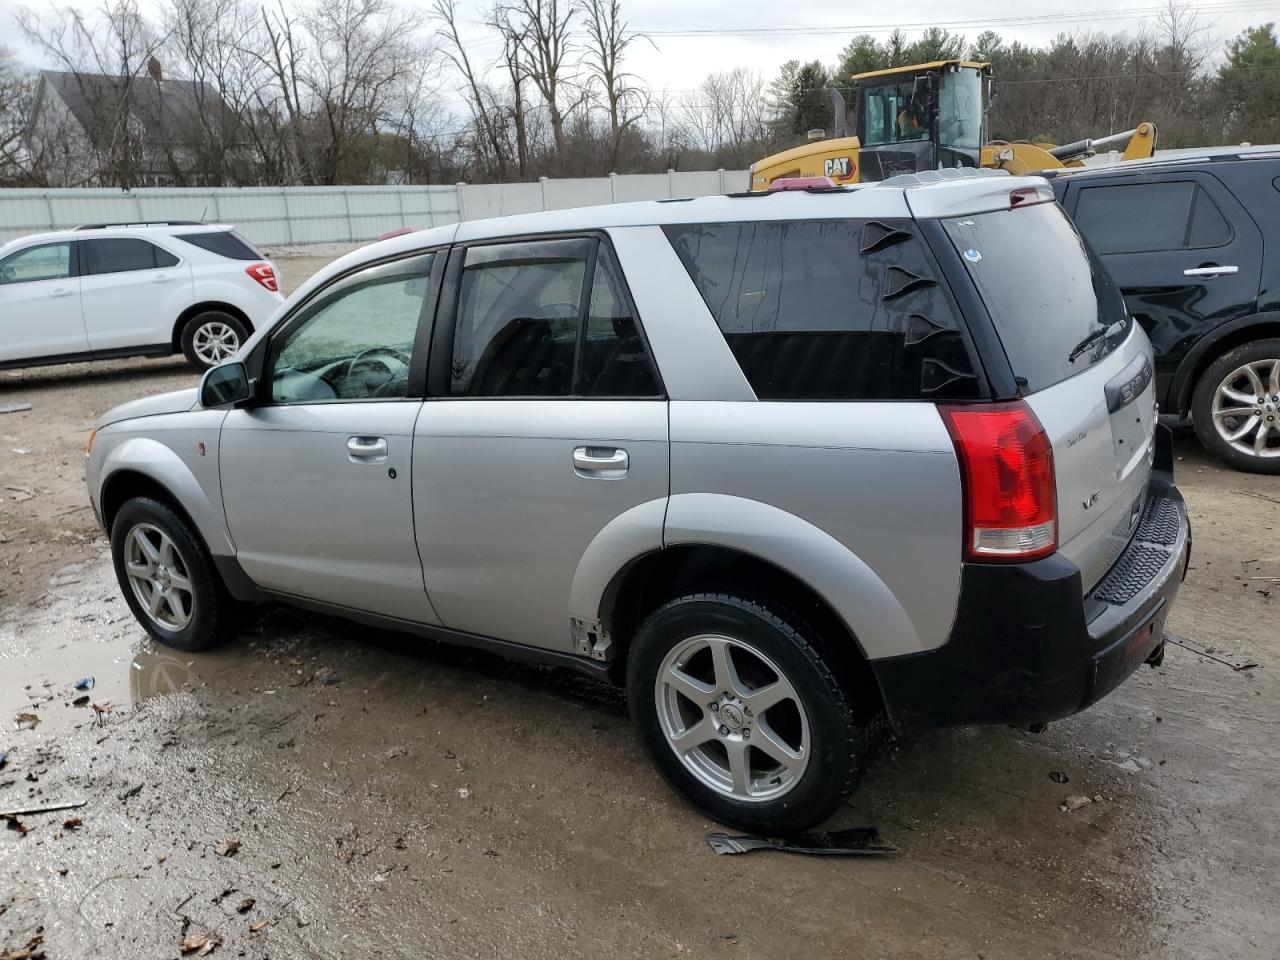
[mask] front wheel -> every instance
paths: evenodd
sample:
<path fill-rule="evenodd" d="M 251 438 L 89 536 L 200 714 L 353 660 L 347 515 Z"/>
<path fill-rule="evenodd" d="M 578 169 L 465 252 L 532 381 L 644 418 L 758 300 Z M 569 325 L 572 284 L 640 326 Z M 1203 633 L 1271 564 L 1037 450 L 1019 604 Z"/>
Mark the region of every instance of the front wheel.
<path fill-rule="evenodd" d="M 1197 383 L 1192 402 L 1193 421 L 1197 435 L 1208 452 L 1237 470 L 1270 474 L 1280 473 L 1280 338 L 1250 342 L 1234 348 L 1210 364 Z"/>
<path fill-rule="evenodd" d="M 221 310 L 209 310 L 197 315 L 187 322 L 183 329 L 181 341 L 183 353 L 190 365 L 201 372 L 230 360 L 248 338 L 247 328 L 239 319 Z"/>
<path fill-rule="evenodd" d="M 134 616 L 155 640 L 170 647 L 186 651 L 201 651 L 216 645 L 233 634 L 233 601 L 226 590 L 204 546 L 185 520 L 166 504 L 146 497 L 131 498 L 119 510 L 112 524 L 111 539 L 113 563 L 122 592 Z"/>
<path fill-rule="evenodd" d="M 754 831 L 783 834 L 804 830 L 829 818 L 852 793 L 868 757 L 874 724 L 863 722 L 809 629 L 784 611 L 728 594 L 696 594 L 673 600 L 655 611 L 638 631 L 628 659 L 627 693 L 632 716 L 655 764 L 673 786 L 717 821 Z"/>

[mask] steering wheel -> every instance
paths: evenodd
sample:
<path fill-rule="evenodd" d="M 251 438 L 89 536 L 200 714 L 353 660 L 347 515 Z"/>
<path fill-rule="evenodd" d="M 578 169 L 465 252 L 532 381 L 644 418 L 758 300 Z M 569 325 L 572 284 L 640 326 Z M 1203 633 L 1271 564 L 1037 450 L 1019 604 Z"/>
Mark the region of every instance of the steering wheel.
<path fill-rule="evenodd" d="M 352 385 L 359 383 L 366 396 L 375 397 L 382 396 L 381 392 L 401 377 L 406 376 L 410 363 L 409 355 L 395 347 L 379 346 L 360 351 L 350 362 L 343 379 L 343 394 L 349 394 Z M 368 370 L 362 371 L 358 379 L 354 379 L 357 370 L 363 364 Z"/>

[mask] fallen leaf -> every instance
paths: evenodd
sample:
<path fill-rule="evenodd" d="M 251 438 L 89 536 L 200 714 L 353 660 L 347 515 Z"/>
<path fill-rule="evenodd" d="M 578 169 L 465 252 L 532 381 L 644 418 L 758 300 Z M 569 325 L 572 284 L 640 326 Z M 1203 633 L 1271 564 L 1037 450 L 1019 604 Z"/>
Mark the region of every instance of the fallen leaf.
<path fill-rule="evenodd" d="M 230 857 L 235 855 L 240 848 L 240 841 L 233 839 L 228 839 L 217 845 L 214 850 L 217 855 L 225 857 Z"/>
<path fill-rule="evenodd" d="M 6 949 L 0 950 L 0 960 L 43 960 L 47 956 L 42 948 L 43 938 L 42 933 L 37 933 L 22 947 L 15 950 Z"/>
<path fill-rule="evenodd" d="M 162 864 L 167 860 L 167 854 L 163 853 L 158 853 L 156 856 L 157 863 Z"/>
<path fill-rule="evenodd" d="M 237 912 L 242 914 L 246 913 L 252 909 L 257 901 L 253 898 L 249 897 L 242 900 L 237 907 Z"/>
<path fill-rule="evenodd" d="M 184 955 L 193 954 L 198 957 L 207 955 L 223 942 L 216 934 L 205 933 L 190 935 L 183 940 L 180 946 L 180 952 Z"/>
<path fill-rule="evenodd" d="M 17 832 L 21 835 L 25 835 L 31 830 L 15 815 L 5 815 L 0 818 L 5 820 L 8 828 Z"/>
<path fill-rule="evenodd" d="M 257 933 L 264 929 L 269 925 L 269 921 L 263 921 L 249 923 L 248 928 L 250 933 Z"/>
<path fill-rule="evenodd" d="M 75 817 L 66 819 L 63 825 L 66 830 L 74 831 L 80 828 L 83 822 L 81 818 Z"/>
<path fill-rule="evenodd" d="M 40 718 L 35 713 L 19 713 L 16 718 L 17 730 L 32 729 L 40 723 Z"/>
<path fill-rule="evenodd" d="M 468 787 L 465 786 L 458 788 L 457 792 L 460 798 L 467 799 L 472 796 L 472 790 Z"/>

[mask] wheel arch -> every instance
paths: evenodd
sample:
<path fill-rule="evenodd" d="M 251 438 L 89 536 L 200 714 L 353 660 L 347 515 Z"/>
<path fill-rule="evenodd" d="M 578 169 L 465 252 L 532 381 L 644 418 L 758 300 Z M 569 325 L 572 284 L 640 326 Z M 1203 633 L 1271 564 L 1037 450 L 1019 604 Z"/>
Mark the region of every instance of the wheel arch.
<path fill-rule="evenodd" d="M 181 352 L 183 331 L 189 321 L 201 313 L 211 311 L 220 311 L 234 317 L 244 325 L 248 335 L 253 335 L 255 327 L 244 310 L 226 301 L 212 300 L 197 303 L 185 309 L 176 320 L 172 330 L 171 345 L 174 353 Z"/>
<path fill-rule="evenodd" d="M 1221 325 L 1196 343 L 1178 365 L 1171 381 L 1169 393 L 1174 402 L 1174 410 L 1168 412 L 1185 417 L 1190 411 L 1195 388 L 1200 378 L 1211 364 L 1228 351 L 1251 341 L 1271 337 L 1280 337 L 1280 311 L 1267 311 L 1233 320 Z"/>
<path fill-rule="evenodd" d="M 571 590 L 570 615 L 578 620 L 598 624 L 614 646 L 615 670 L 622 670 L 631 638 L 648 612 L 667 600 L 687 592 L 729 591 L 773 599 L 797 613 L 848 653 L 849 670 L 873 682 L 871 665 L 874 658 L 916 652 L 925 647 L 903 608 L 880 578 L 851 550 L 807 521 L 765 503 L 730 496 L 704 493 L 678 495 L 632 509 L 602 531 L 585 552 Z M 661 543 L 652 538 L 651 527 L 665 505 Z"/>
<path fill-rule="evenodd" d="M 174 451 L 160 442 L 148 438 L 134 437 L 114 447 L 104 460 L 101 470 L 99 509 L 108 535 L 117 512 L 126 501 L 137 496 L 149 495 L 161 500 L 190 522 L 213 557 L 235 555 L 234 544 L 225 525 L 221 505 L 213 502 L 191 470 Z"/>

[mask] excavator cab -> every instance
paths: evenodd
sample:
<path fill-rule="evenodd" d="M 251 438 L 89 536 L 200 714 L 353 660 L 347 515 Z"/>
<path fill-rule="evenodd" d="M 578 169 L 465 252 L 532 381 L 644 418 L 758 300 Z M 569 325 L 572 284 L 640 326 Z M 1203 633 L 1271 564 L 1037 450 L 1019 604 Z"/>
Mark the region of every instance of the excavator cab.
<path fill-rule="evenodd" d="M 859 142 L 859 160 L 862 180 L 881 180 L 899 174 L 958 167 L 978 168 L 986 135 L 986 103 L 991 73 L 989 64 L 951 59 L 854 75 L 857 85 L 856 132 Z"/>

